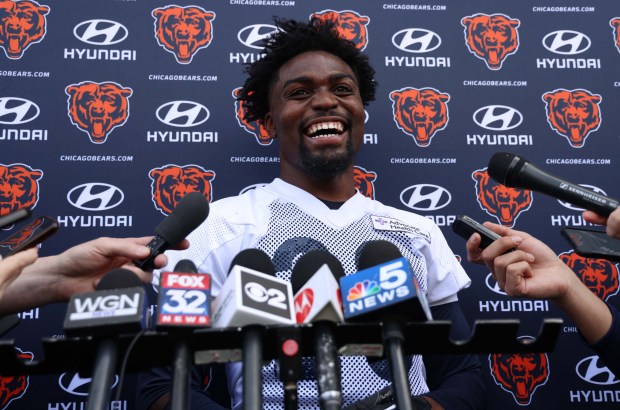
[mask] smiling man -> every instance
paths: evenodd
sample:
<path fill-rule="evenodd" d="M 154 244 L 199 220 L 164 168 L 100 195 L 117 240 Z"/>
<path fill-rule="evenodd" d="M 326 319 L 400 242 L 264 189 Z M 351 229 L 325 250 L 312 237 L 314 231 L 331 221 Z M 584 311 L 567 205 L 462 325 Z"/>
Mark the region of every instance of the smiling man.
<path fill-rule="evenodd" d="M 434 319 L 452 320 L 453 337 L 463 339 L 471 335 L 458 303 L 457 292 L 470 284 L 470 280 L 450 250 L 439 228 L 427 218 L 384 205 L 357 192 L 354 183 L 354 159 L 362 143 L 364 128 L 364 106 L 375 98 L 374 72 L 367 59 L 353 44 L 339 37 L 329 23 L 305 22 L 277 21 L 281 31 L 268 39 L 264 57 L 247 68 L 248 78 L 238 98 L 246 104 L 248 121 L 262 121 L 272 138 L 279 140 L 280 176 L 271 183 L 238 196 L 217 201 L 212 204 L 209 219 L 188 237 L 192 245 L 187 251 L 167 253 L 170 268 L 181 259 L 193 260 L 200 271 L 212 274 L 215 295 L 224 282 L 232 259 L 245 248 L 258 248 L 271 256 L 279 276 L 289 280 L 295 260 L 312 250 L 327 250 L 338 258 L 347 274 L 355 273 L 359 252 L 369 240 L 392 241 L 415 268 L 415 275 L 430 304 Z M 411 356 L 406 359 L 413 406 L 417 409 L 474 409 L 483 407 L 483 386 L 478 358 L 470 356 Z M 341 357 L 343 406 L 353 409 L 394 409 L 389 367 L 385 360 L 369 362 L 365 357 Z M 150 409 L 164 408 L 169 399 L 170 383 L 164 383 L 165 373 L 157 371 L 141 381 L 141 404 Z M 275 361 L 263 367 L 263 409 L 282 409 L 284 392 L 278 377 L 278 365 Z M 298 385 L 300 409 L 319 409 L 316 380 L 312 359 L 304 359 L 304 370 Z M 233 363 L 227 367 L 227 381 L 232 408 L 242 408 L 242 363 Z M 209 396 L 212 391 L 196 382 L 192 395 L 192 408 L 218 408 Z M 393 220 L 400 228 L 386 228 L 375 223 L 378 218 Z M 204 367 L 201 377 L 208 374 Z"/>

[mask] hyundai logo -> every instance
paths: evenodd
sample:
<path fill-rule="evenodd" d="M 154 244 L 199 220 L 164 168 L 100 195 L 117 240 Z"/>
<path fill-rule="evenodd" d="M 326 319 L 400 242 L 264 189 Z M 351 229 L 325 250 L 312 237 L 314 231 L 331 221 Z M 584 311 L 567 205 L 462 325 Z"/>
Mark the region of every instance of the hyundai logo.
<path fill-rule="evenodd" d="M 426 29 L 414 28 L 410 28 L 399 31 L 392 36 L 392 42 L 394 46 L 401 50 L 411 53 L 425 53 L 430 52 L 438 48 L 441 44 L 441 38 L 435 33 Z"/>
<path fill-rule="evenodd" d="M 276 26 L 263 24 L 256 24 L 254 25 L 246 26 L 238 32 L 237 39 L 243 44 L 248 47 L 256 49 L 263 49 L 263 41 L 275 33 L 279 31 L 279 30 Z"/>
<path fill-rule="evenodd" d="M 494 278 L 493 277 L 492 273 L 489 273 L 486 278 L 485 282 L 487 287 L 492 291 L 499 294 L 506 296 L 507 294 L 503 291 L 500 288 L 498 284 Z"/>
<path fill-rule="evenodd" d="M 548 34 L 542 39 L 543 46 L 548 50 L 554 53 L 564 55 L 573 55 L 582 53 L 590 48 L 591 42 L 587 36 L 577 31 L 565 30 L 560 30 Z"/>
<path fill-rule="evenodd" d="M 516 128 L 522 123 L 523 117 L 521 113 L 512 107 L 501 105 L 490 105 L 478 109 L 473 115 L 473 121 L 482 128 L 495 131 L 505 131 Z"/>
<path fill-rule="evenodd" d="M 126 39 L 128 35 L 128 31 L 126 27 L 119 23 L 111 20 L 94 19 L 92 20 L 85 21 L 75 26 L 73 31 L 76 38 L 85 43 L 96 45 L 106 46 L 119 43 Z"/>
<path fill-rule="evenodd" d="M 91 382 L 92 382 L 92 378 L 85 378 L 81 377 L 78 373 L 64 373 L 60 375 L 58 380 L 58 384 L 64 391 L 73 395 L 82 396 L 88 396 Z M 115 379 L 113 384 L 111 387 L 112 390 L 118 383 L 119 377 L 115 374 Z"/>
<path fill-rule="evenodd" d="M 598 356 L 591 356 L 583 359 L 577 364 L 575 370 L 578 376 L 583 380 L 590 383 L 598 385 L 611 385 L 619 383 L 620 381 L 600 360 Z"/>
<path fill-rule="evenodd" d="M 0 97 L 0 123 L 2 124 L 17 125 L 29 122 L 37 118 L 40 112 L 39 107 L 34 103 L 25 99 L 14 97 Z"/>
<path fill-rule="evenodd" d="M 207 121 L 210 115 L 209 110 L 204 106 L 198 103 L 190 101 L 174 101 L 163 104 L 156 111 L 157 118 L 164 124 L 175 127 L 191 127 L 199 125 Z"/>
<path fill-rule="evenodd" d="M 401 193 L 400 198 L 401 202 L 407 207 L 419 211 L 433 211 L 446 207 L 451 201 L 451 194 L 444 188 L 436 185 L 428 184 L 417 184 L 404 189 Z"/>
<path fill-rule="evenodd" d="M 68 202 L 77 208 L 90 211 L 102 211 L 111 209 L 121 204 L 124 198 L 123 192 L 118 188 L 112 185 L 104 183 L 87 183 L 75 187 L 68 192 L 67 197 Z"/>
<path fill-rule="evenodd" d="M 590 190 L 598 194 L 605 196 L 607 195 L 606 192 L 599 188 L 594 186 L 582 184 L 578 184 L 582 187 L 587 190 Z M 563 206 L 569 209 L 577 211 L 583 211 L 586 209 L 578 207 L 568 202 L 558 200 L 559 203 Z M 569 186 L 563 184 L 562 189 L 567 189 L 568 187 Z"/>

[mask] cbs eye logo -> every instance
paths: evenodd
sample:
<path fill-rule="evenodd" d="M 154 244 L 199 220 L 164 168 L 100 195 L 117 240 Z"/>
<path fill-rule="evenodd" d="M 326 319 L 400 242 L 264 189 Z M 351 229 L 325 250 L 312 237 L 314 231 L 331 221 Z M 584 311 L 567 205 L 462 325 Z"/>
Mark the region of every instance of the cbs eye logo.
<path fill-rule="evenodd" d="M 262 285 L 256 282 L 247 282 L 244 287 L 244 292 L 249 298 L 258 303 L 266 303 L 274 308 L 286 310 L 288 309 L 286 294 L 281 290 L 274 288 L 267 289 Z"/>

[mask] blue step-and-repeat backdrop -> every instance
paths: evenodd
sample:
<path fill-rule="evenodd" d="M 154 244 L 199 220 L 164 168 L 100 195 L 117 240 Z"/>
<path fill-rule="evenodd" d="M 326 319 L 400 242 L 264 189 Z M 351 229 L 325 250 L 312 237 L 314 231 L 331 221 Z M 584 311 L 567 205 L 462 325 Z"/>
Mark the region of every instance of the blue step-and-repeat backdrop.
<path fill-rule="evenodd" d="M 184 192 L 200 191 L 213 201 L 269 181 L 278 174 L 277 144 L 270 141 L 259 123 L 245 121 L 235 95 L 244 80 L 244 64 L 261 58 L 260 40 L 274 31 L 273 15 L 306 20 L 313 16 L 338 20 L 340 32 L 368 54 L 376 69 L 379 87 L 376 101 L 367 108 L 366 135 L 356 166 L 360 191 L 387 204 L 421 214 L 437 222 L 472 279 L 472 286 L 460 295 L 468 319 L 521 319 L 520 336 L 537 336 L 542 318 L 564 316 L 548 301 L 513 300 L 500 291 L 485 268 L 466 262 L 464 243 L 449 227 L 459 213 L 528 231 L 549 244 L 601 298 L 618 305 L 618 264 L 579 258 L 559 234 L 563 226 L 586 226 L 577 207 L 541 194 L 498 186 L 485 172 L 489 159 L 497 151 L 517 153 L 549 172 L 617 198 L 620 166 L 620 9 L 616 1 L 572 0 L 495 1 L 421 0 L 236 0 L 167 2 L 163 0 L 0 0 L 0 216 L 25 205 L 37 215 L 55 216 L 61 224 L 60 232 L 42 245 L 41 255 L 58 253 L 72 245 L 100 236 L 124 237 L 150 235 Z M 571 321 L 566 318 L 558 344 L 552 354 L 481 356 L 489 409 L 603 409 L 620 407 L 620 379 L 609 372 L 583 341 Z M 90 380 L 85 375 L 65 374 L 0 379 L 0 409 L 83 409 Z M 21 324 L 5 337 L 13 338 L 23 357 L 42 360 L 41 337 L 63 337 L 62 323 L 66 306 L 59 304 L 21 312 Z M 129 375 L 114 409 L 134 409 L 135 375 Z"/>

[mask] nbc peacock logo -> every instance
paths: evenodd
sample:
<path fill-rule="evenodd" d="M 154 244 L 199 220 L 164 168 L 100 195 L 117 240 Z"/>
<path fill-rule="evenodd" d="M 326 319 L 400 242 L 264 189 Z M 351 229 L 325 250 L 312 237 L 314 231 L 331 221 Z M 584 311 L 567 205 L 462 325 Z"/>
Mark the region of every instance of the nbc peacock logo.
<path fill-rule="evenodd" d="M 347 297 L 347 301 L 353 301 L 377 294 L 382 291 L 381 290 L 380 284 L 373 280 L 364 280 L 361 282 L 357 282 L 354 286 L 350 288 Z"/>

